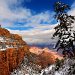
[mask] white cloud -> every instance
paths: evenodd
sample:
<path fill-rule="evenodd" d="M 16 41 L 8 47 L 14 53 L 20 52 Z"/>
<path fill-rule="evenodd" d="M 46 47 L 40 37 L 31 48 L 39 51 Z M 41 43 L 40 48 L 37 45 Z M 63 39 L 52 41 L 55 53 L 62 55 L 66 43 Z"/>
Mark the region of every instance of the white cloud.
<path fill-rule="evenodd" d="M 54 14 L 55 13 L 51 13 L 50 15 L 49 11 L 42 12 L 38 14 L 33 15 L 33 11 L 32 13 L 31 10 L 26 8 L 21 7 L 17 7 L 16 10 L 15 8 L 14 11 L 9 8 L 13 7 L 14 9 L 15 6 L 16 5 L 20 5 L 23 0 L 0 0 L 0 19 L 1 23 L 4 27 L 7 26 L 12 26 L 15 21 L 21 21 L 22 22 L 23 21 L 29 23 L 26 25 L 30 24 L 30 26 L 32 22 L 32 24 L 36 24 L 34 23 L 39 24 L 42 22 L 46 22 L 49 23 L 53 20 L 51 19 Z M 8 22 L 6 23 L 3 21 L 8 20 Z M 34 26 L 35 25 L 33 25 L 33 26 Z"/>
<path fill-rule="evenodd" d="M 70 15 L 75 16 L 75 2 L 71 5 L 71 10 L 67 13 Z"/>
<path fill-rule="evenodd" d="M 8 29 L 11 33 L 15 33 L 21 35 L 25 41 L 29 44 L 49 44 L 53 42 L 54 42 L 56 41 L 51 39 L 54 32 L 54 28 L 53 30 L 54 26 L 56 26 L 56 23 L 55 25 L 47 26 L 45 26 L 45 28 L 49 28 L 47 29 L 49 30 L 42 30 L 42 27 L 40 30 L 40 26 L 37 30 L 37 28 L 32 29 L 28 31 L 29 30 L 21 30 L 23 31 L 17 30 L 12 30 Z M 50 28 L 52 29 L 48 29 Z"/>
<path fill-rule="evenodd" d="M 53 12 L 45 11 L 34 15 L 32 11 L 29 9 L 21 7 L 19 7 L 13 10 L 12 10 L 9 8 L 13 6 L 11 5 L 14 5 L 19 6 L 22 2 L 24 0 L 0 0 L 0 22 L 3 26 L 4 27 L 17 27 L 15 28 L 20 27 L 33 27 L 32 29 L 28 30 L 20 30 L 22 31 L 18 30 L 14 30 L 8 29 L 11 33 L 16 33 L 22 36 L 25 41 L 30 44 L 43 43 L 48 43 L 48 44 L 55 41 L 56 40 L 52 40 L 51 38 L 53 33 L 54 33 L 54 29 L 53 29 L 56 24 L 54 25 L 50 25 L 51 21 L 53 21 L 53 18 L 52 18 L 54 14 Z M 67 13 L 72 15 L 75 16 L 75 3 L 73 3 L 72 7 L 71 5 L 72 9 Z M 23 25 L 17 25 L 19 26 L 15 25 L 14 26 L 14 22 L 25 22 L 25 24 Z M 29 0 L 29 3 L 30 1 L 32 0 Z M 43 24 L 40 23 L 44 22 L 43 23 Z M 27 1 L 28 1 L 28 0 L 25 0 Z"/>
<path fill-rule="evenodd" d="M 3 27 L 17 27 L 15 28 L 20 27 L 33 27 L 33 29 L 27 30 L 21 30 L 23 31 L 18 30 L 14 30 L 8 29 L 11 33 L 16 33 L 22 36 L 23 38 L 26 42 L 31 44 L 32 43 L 47 43 L 51 42 L 50 38 L 51 38 L 53 31 L 54 33 L 53 27 L 56 25 L 52 26 L 54 25 L 50 25 L 50 23 L 53 19 L 52 18 L 54 14 L 55 13 L 51 13 L 48 11 L 42 12 L 34 15 L 32 11 L 29 9 L 21 7 L 15 8 L 17 9 L 12 10 L 10 9 L 14 6 L 12 5 L 17 6 L 19 6 L 22 2 L 24 0 L 0 0 L 0 23 L 1 23 Z M 24 22 L 27 24 L 23 25 L 18 25 L 20 26 L 14 25 L 14 22 Z M 26 2 L 30 2 L 30 0 L 26 0 Z M 44 24 L 41 24 L 42 23 Z M 45 24 L 46 23 L 48 24 Z"/>
<path fill-rule="evenodd" d="M 25 9 L 20 7 L 20 8 L 15 9 L 15 11 L 13 11 L 8 7 L 11 7 L 11 5 L 16 4 L 20 4 L 21 1 L 19 0 L 20 1 L 16 0 L 0 0 L 0 18 L 1 16 L 0 20 L 2 25 L 5 25 L 4 20 L 8 20 L 8 23 L 7 21 L 6 26 L 9 26 L 9 24 L 12 25 L 14 21 L 16 21 L 24 18 L 25 19 L 29 19 L 27 18 L 31 16 L 31 11 L 29 9 Z"/>
<path fill-rule="evenodd" d="M 39 14 L 32 16 L 29 20 L 32 22 L 30 23 L 34 23 L 38 24 L 39 23 L 40 25 L 41 22 L 45 22 L 49 23 L 53 20 L 51 18 L 53 17 L 54 13 L 49 13 L 49 11 L 45 11 L 47 12 L 43 12 Z"/>

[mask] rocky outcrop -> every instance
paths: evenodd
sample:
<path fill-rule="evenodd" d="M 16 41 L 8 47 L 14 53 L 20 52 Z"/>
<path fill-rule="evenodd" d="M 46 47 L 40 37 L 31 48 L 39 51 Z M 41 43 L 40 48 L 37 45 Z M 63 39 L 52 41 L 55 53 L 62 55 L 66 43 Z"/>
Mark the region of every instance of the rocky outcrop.
<path fill-rule="evenodd" d="M 9 67 L 7 59 L 6 51 L 0 51 L 0 75 L 9 75 Z"/>
<path fill-rule="evenodd" d="M 0 75 L 10 75 L 10 72 L 14 71 L 12 70 L 15 69 L 20 65 L 24 58 L 25 54 L 29 53 L 28 52 L 28 46 L 23 47 L 18 49 L 16 48 L 10 48 L 4 51 L 0 51 Z"/>
<path fill-rule="evenodd" d="M 35 61 L 33 62 L 39 65 L 43 68 L 47 67 L 49 65 L 54 64 L 57 58 L 61 60 L 62 58 L 63 60 L 63 56 L 59 55 L 58 53 L 47 48 L 42 48 L 44 49 L 36 47 L 32 47 L 28 50 L 35 55 L 32 56 L 36 59 L 32 59 L 32 61 Z"/>
<path fill-rule="evenodd" d="M 29 53 L 29 47 L 26 43 L 26 42 L 22 40 L 22 37 L 16 34 L 11 34 L 7 29 L 1 28 L 0 29 L 0 75 L 10 75 L 10 72 L 14 71 L 12 70 L 15 69 L 20 65 L 23 60 L 25 55 Z"/>

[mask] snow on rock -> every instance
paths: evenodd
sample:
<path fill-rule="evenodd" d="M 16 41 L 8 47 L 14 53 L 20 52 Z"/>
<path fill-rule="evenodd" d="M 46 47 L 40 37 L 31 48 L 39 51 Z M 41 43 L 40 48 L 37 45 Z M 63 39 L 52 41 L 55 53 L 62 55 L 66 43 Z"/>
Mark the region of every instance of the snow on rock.
<path fill-rule="evenodd" d="M 5 48 L 1 49 L 0 50 L 1 51 L 5 51 L 7 49 Z"/>
<path fill-rule="evenodd" d="M 75 58 L 65 58 L 63 62 L 61 62 L 62 64 L 60 67 L 59 66 L 57 71 L 57 63 L 54 64 L 46 67 L 45 69 L 41 69 L 41 67 L 39 70 L 39 66 L 36 65 L 31 63 L 28 63 L 28 60 L 25 56 L 24 60 L 18 69 L 14 70 L 11 74 L 12 75 L 75 75 L 75 71 L 74 73 L 75 69 Z"/>
<path fill-rule="evenodd" d="M 40 75 L 75 75 L 75 59 L 71 59 L 69 58 L 67 59 L 66 59 L 61 67 L 59 67 L 59 68 L 56 72 L 56 65 L 52 65 L 47 68 L 46 68 L 42 71 Z"/>

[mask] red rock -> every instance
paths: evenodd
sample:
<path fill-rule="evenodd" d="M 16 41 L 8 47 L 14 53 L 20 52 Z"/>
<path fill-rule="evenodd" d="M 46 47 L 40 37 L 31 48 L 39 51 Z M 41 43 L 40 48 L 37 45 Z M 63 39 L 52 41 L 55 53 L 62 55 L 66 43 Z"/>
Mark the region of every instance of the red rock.
<path fill-rule="evenodd" d="M 6 42 L 5 43 L 5 44 L 10 45 L 10 44 L 17 47 L 18 48 L 9 48 L 4 51 L 0 51 L 0 75 L 10 75 L 10 72 L 14 71 L 12 70 L 15 69 L 20 65 L 24 58 L 25 54 L 29 53 L 29 47 L 26 43 L 26 42 L 22 40 L 22 37 L 17 34 L 11 34 L 7 29 L 1 28 L 0 29 L 0 36 L 7 38 L 14 39 L 14 42 L 8 42 L 10 41 Z M 22 47 L 17 46 L 18 42 L 21 46 Z"/>
<path fill-rule="evenodd" d="M 30 52 L 36 55 L 36 59 L 34 60 L 36 64 L 41 65 L 43 68 L 49 65 L 50 64 L 51 64 L 55 63 L 56 59 L 57 58 L 61 60 L 62 59 L 64 58 L 56 52 L 48 49 L 49 48 L 40 49 L 42 48 L 35 47 L 31 47 L 30 50 Z"/>

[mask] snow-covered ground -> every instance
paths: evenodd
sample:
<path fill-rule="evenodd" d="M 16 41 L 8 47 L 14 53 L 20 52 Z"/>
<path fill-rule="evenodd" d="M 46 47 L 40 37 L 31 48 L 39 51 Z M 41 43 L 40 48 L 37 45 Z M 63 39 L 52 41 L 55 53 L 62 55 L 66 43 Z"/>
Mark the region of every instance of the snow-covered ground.
<path fill-rule="evenodd" d="M 25 62 L 21 64 L 20 68 L 18 68 L 17 70 L 15 70 L 11 73 L 11 75 L 75 75 L 75 72 L 74 71 L 75 71 L 75 59 L 70 59 L 69 57 L 68 59 L 65 59 L 65 61 L 63 62 L 63 65 L 61 67 L 60 66 L 58 70 L 56 70 L 56 64 L 51 65 L 50 66 L 45 68 L 45 69 L 41 69 L 39 73 L 39 69 L 36 70 L 36 69 L 34 69 L 32 67 L 36 67 L 37 68 L 36 66 L 30 65 L 28 66 L 25 59 Z M 73 74 L 74 73 L 74 74 Z"/>
<path fill-rule="evenodd" d="M 24 58 L 24 60 L 20 66 L 19 67 L 19 68 L 14 70 L 11 74 L 12 75 L 40 75 L 39 70 L 40 72 L 40 66 L 33 64 L 28 63 L 28 59 L 26 58 Z"/>
<path fill-rule="evenodd" d="M 60 67 L 59 68 L 56 72 L 55 68 L 56 70 L 56 65 L 52 65 L 47 68 L 46 67 L 40 75 L 75 75 L 75 59 L 71 59 L 69 58 L 64 61 L 62 66 Z"/>

